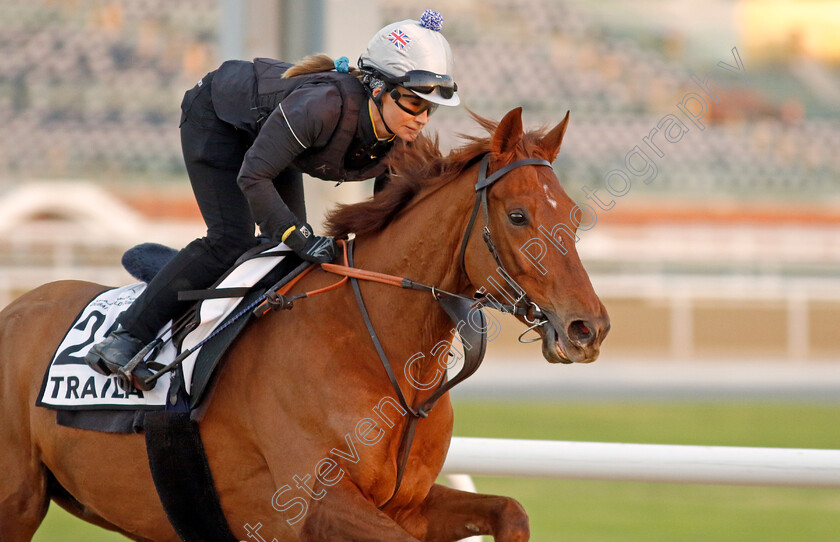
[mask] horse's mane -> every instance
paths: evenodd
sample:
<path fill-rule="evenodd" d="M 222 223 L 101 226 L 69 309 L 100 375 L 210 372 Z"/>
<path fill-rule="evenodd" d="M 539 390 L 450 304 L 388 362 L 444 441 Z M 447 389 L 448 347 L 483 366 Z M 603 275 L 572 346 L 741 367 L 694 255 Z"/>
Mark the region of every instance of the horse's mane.
<path fill-rule="evenodd" d="M 480 137 L 464 134 L 458 136 L 467 142 L 445 156 L 440 152 L 438 135 L 428 137 L 422 134 L 410 145 L 403 145 L 386 160 L 391 170 L 390 179 L 385 188 L 366 201 L 353 204 L 340 204 L 328 213 L 326 219 L 326 234 L 338 238 L 345 237 L 351 233 L 362 235 L 381 231 L 410 203 L 421 190 L 434 191 L 457 177 L 480 157 L 491 150 L 491 136 Z M 543 135 L 544 129 L 526 132 L 519 144 L 532 149 Z M 470 111 L 472 118 L 491 135 L 498 126 L 498 122 L 481 117 Z"/>

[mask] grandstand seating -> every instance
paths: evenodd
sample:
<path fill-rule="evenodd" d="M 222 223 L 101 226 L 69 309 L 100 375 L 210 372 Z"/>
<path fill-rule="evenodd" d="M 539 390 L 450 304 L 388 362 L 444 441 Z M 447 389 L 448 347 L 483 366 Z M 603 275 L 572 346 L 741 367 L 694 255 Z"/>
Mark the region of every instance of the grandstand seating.
<path fill-rule="evenodd" d="M 0 5 L 0 157 L 0 179 L 13 177 L 162 178 L 183 174 L 177 127 L 181 95 L 203 74 L 218 65 L 218 0 L 104 2 L 92 1 L 7 0 Z M 687 93 L 699 91 L 689 77 L 705 68 L 684 65 L 685 59 L 669 53 L 668 40 L 679 39 L 665 35 L 658 45 L 616 33 L 571 3 L 551 0 L 452 1 L 446 6 L 446 33 L 456 54 L 457 72 L 464 103 L 479 114 L 497 118 L 513 106 L 524 105 L 529 123 L 556 122 L 568 108 L 573 113 L 570 135 L 557 167 L 575 197 L 581 185 L 602 186 L 604 174 L 623 163 L 625 154 L 641 141 L 664 115 L 677 113 L 676 105 Z M 795 90 L 788 100 L 813 103 L 791 71 L 762 72 L 749 66 L 750 78 L 711 109 L 705 130 L 692 129 L 680 143 L 667 145 L 656 182 L 644 187 L 645 192 L 683 195 L 712 193 L 740 197 L 818 197 L 840 185 L 840 124 L 810 113 L 785 117 L 776 96 L 780 84 Z M 398 3 L 379 0 L 382 23 L 419 15 L 427 2 L 408 0 Z M 449 133 L 476 131 L 466 115 L 442 115 L 437 125 L 445 145 L 457 144 Z M 732 43 L 720 45 L 720 58 L 729 58 Z"/>

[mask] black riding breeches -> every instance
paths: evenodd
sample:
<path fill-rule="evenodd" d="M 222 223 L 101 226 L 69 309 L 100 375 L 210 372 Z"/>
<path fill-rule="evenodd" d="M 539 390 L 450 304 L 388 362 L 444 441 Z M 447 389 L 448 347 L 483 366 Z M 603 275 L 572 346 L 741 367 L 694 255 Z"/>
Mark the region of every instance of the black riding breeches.
<path fill-rule="evenodd" d="M 190 302 L 179 302 L 176 295 L 179 291 L 209 288 L 230 268 L 240 255 L 257 244 L 255 225 L 247 201 L 237 185 L 237 176 L 249 144 L 245 134 L 216 117 L 211 95 L 212 72 L 198 85 L 186 93 L 182 107 L 181 130 L 181 143 L 187 171 L 199 208 L 207 227 L 207 235 L 188 244 L 158 273 L 139 297 L 119 319 L 121 325 L 133 335 L 147 343 L 152 341 L 163 326 L 188 308 Z M 293 169 L 287 169 L 274 182 L 282 199 L 298 218 L 305 221 L 306 217 L 301 173 Z"/>

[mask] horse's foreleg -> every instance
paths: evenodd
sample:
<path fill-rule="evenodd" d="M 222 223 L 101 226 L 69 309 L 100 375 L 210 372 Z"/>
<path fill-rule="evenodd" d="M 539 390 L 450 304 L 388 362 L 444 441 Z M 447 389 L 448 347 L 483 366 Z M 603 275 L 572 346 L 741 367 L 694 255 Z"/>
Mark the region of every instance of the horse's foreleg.
<path fill-rule="evenodd" d="M 323 541 L 338 542 L 342 541 L 399 542 L 419 542 L 417 538 L 413 537 L 393 520 L 364 498 L 357 488 L 351 484 L 341 484 L 325 489 L 327 494 L 322 500 L 312 502 L 300 536 L 300 541 Z"/>
<path fill-rule="evenodd" d="M 46 480 L 43 470 L 31 457 L 24 457 L 10 446 L 7 450 L 0 452 L 0 469 L 2 481 L 0 485 L 0 539 L 4 542 L 26 542 L 30 541 L 46 514 L 49 502 Z"/>
<path fill-rule="evenodd" d="M 497 542 L 517 542 L 529 540 L 530 536 L 528 517 L 524 509 L 516 500 L 507 497 L 476 494 L 453 489 L 434 483 L 419 513 L 427 525 L 427 531 L 424 540 L 430 542 L 445 542 L 454 541 L 476 535 L 492 535 Z"/>

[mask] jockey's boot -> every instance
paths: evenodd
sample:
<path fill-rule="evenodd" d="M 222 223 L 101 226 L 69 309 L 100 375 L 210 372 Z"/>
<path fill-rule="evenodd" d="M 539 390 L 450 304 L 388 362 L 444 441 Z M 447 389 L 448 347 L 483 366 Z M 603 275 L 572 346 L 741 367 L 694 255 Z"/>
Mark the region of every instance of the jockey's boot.
<path fill-rule="evenodd" d="M 103 375 L 120 374 L 120 370 L 129 364 L 132 359 L 145 345 L 141 340 L 135 337 L 121 326 L 120 326 L 100 342 L 92 347 L 85 357 L 85 362 L 93 369 Z M 142 360 L 132 372 L 135 387 L 144 390 L 153 389 L 155 382 L 148 386 L 144 385 L 145 380 L 154 375 Z M 121 378 L 117 378 L 122 388 L 126 388 L 126 382 Z"/>

